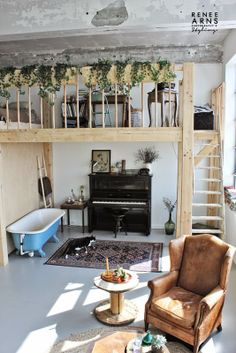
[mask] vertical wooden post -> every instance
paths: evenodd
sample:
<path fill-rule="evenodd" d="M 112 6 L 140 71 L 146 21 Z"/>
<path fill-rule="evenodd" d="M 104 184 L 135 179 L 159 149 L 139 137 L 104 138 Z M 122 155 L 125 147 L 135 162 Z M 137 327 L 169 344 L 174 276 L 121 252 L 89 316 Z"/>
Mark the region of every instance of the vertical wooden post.
<path fill-rule="evenodd" d="M 180 226 L 180 230 L 181 234 L 192 234 L 192 193 L 193 189 L 192 185 L 193 179 L 193 144 L 194 140 L 193 127 L 193 81 L 194 69 L 192 63 L 184 63 L 183 68 L 183 99 L 184 103 L 183 108 L 183 121 L 182 136 L 183 146 L 182 175 L 182 190 L 181 205 Z"/>
<path fill-rule="evenodd" d="M 79 95 L 79 72 L 76 76 L 76 110 L 77 124 L 77 128 L 81 127 L 80 126 L 80 110 Z"/>
<path fill-rule="evenodd" d="M 104 129 L 105 125 L 105 109 L 104 100 L 105 98 L 104 89 L 102 89 L 102 126 Z"/>
<path fill-rule="evenodd" d="M 64 90 L 64 127 L 67 128 L 67 91 L 66 84 L 65 82 L 63 86 Z"/>
<path fill-rule="evenodd" d="M 3 200 L 3 161 L 2 150 L 2 146 L 0 143 L 0 266 L 4 266 L 7 265 L 8 261 L 7 241 L 6 238 L 6 224 Z"/>
<path fill-rule="evenodd" d="M 32 87 L 28 86 L 28 102 L 29 118 L 29 128 L 31 128 L 32 117 L 31 114 L 31 88 Z"/>
<path fill-rule="evenodd" d="M 10 99 L 6 98 L 6 115 L 7 129 L 9 128 L 9 100 Z"/>
<path fill-rule="evenodd" d="M 155 81 L 155 122 L 154 126 L 157 127 L 158 125 L 157 110 L 157 99 L 158 101 L 157 96 L 157 84 Z"/>
<path fill-rule="evenodd" d="M 41 96 L 40 98 L 40 118 L 41 128 L 43 128 L 43 100 Z"/>
<path fill-rule="evenodd" d="M 92 90 L 90 86 L 89 91 L 89 128 L 92 128 Z"/>
<path fill-rule="evenodd" d="M 131 100 L 130 96 L 131 86 L 129 83 L 128 87 L 129 91 L 128 100 L 128 127 L 131 127 Z"/>
<path fill-rule="evenodd" d="M 51 182 L 52 188 L 52 203 L 54 203 L 53 200 L 54 200 L 53 185 L 53 156 L 52 143 L 43 143 L 43 151 L 45 163 L 46 168 L 47 172 L 47 176 L 48 176 Z"/>
<path fill-rule="evenodd" d="M 55 128 L 55 93 L 52 93 L 52 109 L 51 107 L 52 111 L 52 126 L 54 130 Z"/>
<path fill-rule="evenodd" d="M 17 116 L 18 130 L 20 127 L 20 91 L 18 88 L 16 93 L 17 99 Z"/>
<path fill-rule="evenodd" d="M 117 82 L 115 85 L 115 126 L 117 129 L 118 125 L 118 106 L 117 91 Z"/>
<path fill-rule="evenodd" d="M 183 144 L 184 143 L 180 142 L 178 144 L 178 167 L 177 186 L 177 197 L 176 216 L 176 238 L 180 237 L 181 235 L 181 219 L 182 199 L 182 175 L 183 169 L 182 165 L 183 155 Z"/>
<path fill-rule="evenodd" d="M 141 126 L 144 127 L 144 84 L 145 83 L 141 82 L 141 107 L 142 121 Z"/>

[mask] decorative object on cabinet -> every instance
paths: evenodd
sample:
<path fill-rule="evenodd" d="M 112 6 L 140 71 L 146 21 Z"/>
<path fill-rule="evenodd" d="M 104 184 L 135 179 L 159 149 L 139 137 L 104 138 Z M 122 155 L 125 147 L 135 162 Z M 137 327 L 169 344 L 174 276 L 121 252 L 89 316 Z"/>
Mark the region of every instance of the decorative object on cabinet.
<path fill-rule="evenodd" d="M 138 162 L 142 162 L 144 166 L 145 169 L 149 169 L 150 174 L 151 172 L 151 164 L 155 161 L 156 161 L 160 158 L 159 151 L 156 150 L 154 146 L 150 147 L 147 147 L 138 149 L 138 150 L 135 154 L 135 161 Z"/>
<path fill-rule="evenodd" d="M 83 202 L 84 200 L 84 194 L 85 186 L 84 185 L 80 185 L 80 191 L 79 202 Z"/>
<path fill-rule="evenodd" d="M 110 173 L 111 165 L 111 150 L 92 150 L 92 173 Z"/>
<path fill-rule="evenodd" d="M 167 222 L 165 224 L 165 234 L 168 235 L 173 235 L 175 228 L 175 224 L 172 220 L 172 213 L 175 207 L 177 201 L 176 200 L 173 204 L 172 201 L 168 198 L 163 197 L 163 202 L 165 206 L 166 209 L 167 207 L 169 214 L 169 218 Z"/>

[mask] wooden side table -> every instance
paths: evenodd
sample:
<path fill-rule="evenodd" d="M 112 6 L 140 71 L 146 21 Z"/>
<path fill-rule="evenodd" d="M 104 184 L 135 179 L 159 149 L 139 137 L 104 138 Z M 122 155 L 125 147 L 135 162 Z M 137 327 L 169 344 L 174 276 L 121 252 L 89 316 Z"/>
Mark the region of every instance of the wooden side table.
<path fill-rule="evenodd" d="M 82 232 L 84 233 L 85 228 L 84 223 L 84 211 L 87 206 L 87 201 L 82 202 L 76 201 L 75 202 L 71 204 L 72 203 L 63 202 L 65 203 L 61 204 L 60 208 L 63 209 L 67 210 L 67 223 L 69 227 L 70 225 L 70 210 L 81 210 L 82 212 Z M 63 216 L 61 219 L 61 232 L 63 232 Z"/>
<path fill-rule="evenodd" d="M 138 310 L 135 304 L 131 301 L 124 299 L 124 293 L 134 288 L 138 285 L 139 281 L 137 274 L 133 272 L 126 270 L 132 277 L 128 282 L 122 283 L 114 283 L 105 281 L 99 276 L 94 278 L 94 282 L 95 286 L 110 293 L 110 300 L 104 301 L 97 305 L 94 311 L 96 317 L 99 321 L 111 326 L 113 325 L 117 326 L 121 325 L 125 325 L 131 323 L 136 317 Z"/>

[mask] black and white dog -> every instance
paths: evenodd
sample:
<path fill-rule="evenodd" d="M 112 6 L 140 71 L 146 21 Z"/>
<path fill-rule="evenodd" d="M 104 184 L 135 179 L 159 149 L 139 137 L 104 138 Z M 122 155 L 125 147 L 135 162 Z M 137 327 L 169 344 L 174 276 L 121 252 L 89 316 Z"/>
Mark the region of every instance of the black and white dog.
<path fill-rule="evenodd" d="M 68 258 L 68 256 L 74 255 L 78 256 L 80 251 L 82 250 L 86 251 L 85 252 L 86 255 L 88 252 L 88 248 L 91 247 L 94 249 L 95 247 L 96 238 L 92 235 L 92 236 L 75 239 L 72 239 L 69 243 L 64 252 L 65 258 Z"/>

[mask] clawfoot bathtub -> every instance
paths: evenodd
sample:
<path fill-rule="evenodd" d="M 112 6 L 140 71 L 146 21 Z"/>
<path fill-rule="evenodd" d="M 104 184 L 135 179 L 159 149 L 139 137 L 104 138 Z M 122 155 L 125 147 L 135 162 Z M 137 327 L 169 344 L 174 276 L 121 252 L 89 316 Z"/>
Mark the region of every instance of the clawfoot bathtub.
<path fill-rule="evenodd" d="M 34 251 L 38 251 L 41 257 L 45 257 L 46 255 L 42 248 L 49 238 L 53 239 L 57 242 L 59 241 L 56 234 L 59 224 L 61 218 L 65 213 L 63 210 L 54 208 L 44 208 L 35 210 L 27 214 L 15 222 L 10 225 L 5 229 L 12 234 L 13 240 L 18 254 L 23 255 L 28 253 L 30 257 L 34 255 Z"/>

